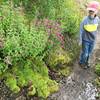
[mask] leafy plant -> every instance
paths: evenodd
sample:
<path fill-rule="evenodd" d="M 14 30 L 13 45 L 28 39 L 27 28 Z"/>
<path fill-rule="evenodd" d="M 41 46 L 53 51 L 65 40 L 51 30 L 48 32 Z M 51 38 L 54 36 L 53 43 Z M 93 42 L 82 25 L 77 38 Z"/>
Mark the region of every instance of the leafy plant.
<path fill-rule="evenodd" d="M 61 23 L 63 30 L 64 28 L 63 33 L 64 33 L 68 35 L 69 36 L 73 37 L 77 36 L 77 34 L 79 31 L 80 22 L 82 18 L 82 15 L 78 6 L 74 0 L 69 0 L 71 1 L 65 1 L 64 5 L 64 9 L 63 10 Z"/>
<path fill-rule="evenodd" d="M 67 64 L 71 62 L 69 61 L 73 60 L 71 59 L 69 54 L 67 53 L 69 52 L 65 52 L 61 47 L 57 46 L 56 46 L 51 50 L 50 50 L 48 54 L 44 59 L 48 66 L 49 64 L 49 67 L 54 68 L 54 69 L 59 67 L 59 65 Z"/>
<path fill-rule="evenodd" d="M 6 71 L 8 67 L 4 62 L 0 61 L 0 78 L 2 74 Z"/>
<path fill-rule="evenodd" d="M 45 32 L 43 27 L 38 27 L 40 28 L 33 26 L 35 25 L 32 25 L 30 30 L 29 32 L 29 27 L 24 23 L 28 22 L 24 20 L 24 17 L 17 12 L 15 14 L 15 9 L 12 8 L 14 7 L 10 7 L 8 6 L 6 5 L 1 8 L 4 10 L 1 10 L 2 16 L 4 16 L 3 20 L 2 21 L 1 28 L 3 31 L 2 35 L 3 35 L 5 42 L 4 40 L 3 54 L 5 57 L 8 56 L 11 58 L 12 63 L 16 63 L 17 61 L 27 57 L 33 56 L 35 57 L 40 53 L 43 51 L 46 46 L 47 41 L 48 37 L 47 33 Z M 5 11 L 4 12 L 5 7 L 7 10 Z M 8 9 L 6 8 L 8 7 Z"/>
<path fill-rule="evenodd" d="M 95 70 L 96 74 L 100 76 L 100 64 L 97 64 L 95 68 Z"/>
<path fill-rule="evenodd" d="M 5 72 L 7 73 L 4 74 L 5 82 L 5 83 L 9 88 L 12 92 L 17 93 L 25 86 L 27 87 L 27 92 L 30 97 L 30 95 L 32 96 L 36 94 L 38 94 L 39 97 L 46 98 L 50 95 L 50 93 L 57 91 L 59 89 L 58 85 L 59 84 L 55 82 L 57 81 L 54 81 L 50 79 L 49 80 L 48 74 L 46 77 L 45 72 L 43 76 L 43 71 L 42 73 L 37 71 L 36 70 L 36 69 L 34 69 L 31 67 L 35 65 L 30 61 L 28 59 L 25 63 L 24 61 L 24 64 L 20 64 L 20 67 L 16 66 L 12 67 L 13 68 Z M 40 68 L 37 64 L 37 69 L 39 68 Z M 39 65 L 41 66 L 40 63 Z M 21 66 L 22 65 L 24 66 Z"/>
<path fill-rule="evenodd" d="M 5 83 L 11 90 L 12 91 L 15 93 L 17 93 L 21 90 L 20 89 L 17 85 L 17 82 L 15 77 L 13 77 L 15 76 L 10 73 L 7 73 L 6 78 L 7 78 L 5 82 Z"/>
<path fill-rule="evenodd" d="M 0 75 L 2 74 L 6 84 L 12 92 L 17 93 L 24 87 L 26 86 L 27 88 L 28 95 L 32 95 L 32 96 L 36 94 L 41 97 L 46 98 L 52 93 L 58 90 L 59 88 L 58 84 L 57 82 L 50 79 L 48 73 L 47 62 L 45 62 L 45 57 L 48 58 L 48 65 L 52 66 L 52 64 L 55 68 L 59 63 L 63 64 L 67 63 L 68 64 L 71 60 L 70 56 L 69 56 L 68 52 L 63 52 L 64 44 L 64 37 L 62 33 L 68 32 L 70 35 L 74 35 L 77 31 L 78 28 L 75 26 L 79 26 L 79 22 L 78 18 L 80 18 L 73 9 L 69 10 L 74 5 L 74 1 L 60 0 L 12 0 L 3 0 L 5 1 L 1 1 L 0 14 L 0 67 Z M 64 73 L 66 74 L 67 73 L 63 71 L 60 73 Z M 75 8 L 76 9 L 78 7 L 74 6 Z M 34 21 L 36 21 L 35 25 Z M 52 54 L 50 53 L 52 50 Z"/>

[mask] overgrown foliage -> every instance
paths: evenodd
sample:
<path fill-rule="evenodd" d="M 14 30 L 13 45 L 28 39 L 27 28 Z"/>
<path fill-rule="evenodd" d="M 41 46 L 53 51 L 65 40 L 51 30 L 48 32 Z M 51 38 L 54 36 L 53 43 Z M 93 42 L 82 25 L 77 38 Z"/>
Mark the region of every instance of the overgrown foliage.
<path fill-rule="evenodd" d="M 38 94 L 38 96 L 46 98 L 51 93 L 58 90 L 58 86 L 56 82 L 49 79 L 48 74 L 48 70 L 46 66 L 43 62 L 39 61 L 38 60 L 38 64 L 43 65 L 41 66 L 35 66 L 35 63 L 29 60 L 27 61 L 23 64 L 23 67 L 22 64 L 18 64 L 17 66 L 13 66 L 13 68 L 9 71 L 11 72 L 7 72 L 4 76 L 6 80 L 5 79 L 5 83 L 14 93 L 18 93 L 20 90 L 20 88 L 27 86 L 28 94 L 29 95 L 33 95 Z M 37 68 L 39 67 L 43 68 L 40 70 Z"/>
<path fill-rule="evenodd" d="M 96 84 L 99 89 L 100 85 L 100 64 L 99 61 L 95 67 L 95 73 L 98 75 L 94 82 Z M 100 90 L 99 93 L 100 95 Z"/>
<path fill-rule="evenodd" d="M 42 26 L 41 27 L 32 25 L 30 31 L 29 28 L 26 23 L 27 23 L 27 21 L 24 16 L 20 15 L 21 14 L 15 11 L 17 10 L 12 8 L 14 7 L 10 7 L 7 5 L 2 5 L 1 14 L 1 15 L 3 18 L 1 21 L 0 25 L 1 33 L 0 33 L 3 39 L 2 41 L 3 45 L 0 49 L 1 51 L 0 50 L 1 56 L 0 54 L 1 62 L 0 71 L 1 77 L 2 75 L 5 80 L 5 84 L 15 93 L 18 93 L 22 87 L 27 86 L 31 81 L 31 86 L 27 87 L 29 88 L 33 88 L 28 92 L 29 95 L 33 95 L 38 94 L 38 96 L 46 98 L 50 93 L 55 91 L 56 90 L 58 90 L 58 86 L 56 82 L 49 79 L 48 72 L 48 68 L 39 56 L 44 50 L 46 47 L 47 42 L 48 38 L 48 35 Z M 50 88 L 52 88 L 53 85 L 55 86 L 54 90 L 54 91 L 51 90 Z M 51 84 L 52 84 L 51 86 L 48 85 Z"/>
<path fill-rule="evenodd" d="M 58 90 L 58 84 L 57 82 L 50 79 L 48 74 L 48 70 L 49 70 L 47 66 L 48 65 L 52 68 L 57 66 L 59 63 L 62 64 L 69 63 L 71 60 L 70 56 L 69 51 L 65 52 L 64 50 L 63 52 L 65 39 L 63 35 L 64 34 L 66 34 L 70 36 L 75 36 L 76 32 L 77 33 L 80 20 L 80 15 L 79 11 L 75 12 L 72 7 L 74 7 L 74 9 L 77 9 L 77 7 L 74 0 L 69 0 L 71 1 L 65 0 L 9 0 L 5 0 L 0 2 L 0 55 L 0 78 L 4 78 L 5 82 L 5 84 L 9 87 L 12 92 L 17 93 L 22 90 L 21 89 L 21 88 L 26 87 L 28 91 L 28 95 L 36 95 L 40 97 L 46 98 L 52 93 Z M 66 74 L 70 73 L 63 70 L 60 72 Z M 55 55 L 55 57 L 52 56 Z"/>

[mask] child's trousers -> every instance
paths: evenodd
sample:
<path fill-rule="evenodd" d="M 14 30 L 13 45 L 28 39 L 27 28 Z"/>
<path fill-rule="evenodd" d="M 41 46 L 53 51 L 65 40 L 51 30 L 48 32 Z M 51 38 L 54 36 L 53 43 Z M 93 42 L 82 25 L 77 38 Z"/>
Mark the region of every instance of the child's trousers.
<path fill-rule="evenodd" d="M 83 39 L 82 44 L 82 51 L 80 57 L 80 62 L 78 63 L 82 64 L 86 64 L 86 66 L 89 62 L 90 57 L 92 53 L 94 46 L 94 42 L 90 43 L 92 42 L 84 41 Z"/>

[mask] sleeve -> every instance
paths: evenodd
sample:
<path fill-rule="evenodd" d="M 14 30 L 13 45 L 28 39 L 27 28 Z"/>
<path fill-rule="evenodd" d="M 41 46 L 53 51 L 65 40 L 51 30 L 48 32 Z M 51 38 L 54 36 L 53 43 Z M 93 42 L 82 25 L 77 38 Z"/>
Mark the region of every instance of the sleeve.
<path fill-rule="evenodd" d="M 98 33 L 100 25 L 100 18 L 98 17 L 97 16 L 98 25 L 97 29 L 97 33 Z"/>
<path fill-rule="evenodd" d="M 98 16 L 97 19 L 99 26 L 100 24 L 100 18 Z"/>
<path fill-rule="evenodd" d="M 84 22 L 83 20 L 80 25 L 80 33 L 79 38 L 79 42 L 82 43 L 82 36 L 84 29 L 83 30 Z"/>
<path fill-rule="evenodd" d="M 98 16 L 98 23 L 100 26 L 100 18 Z"/>

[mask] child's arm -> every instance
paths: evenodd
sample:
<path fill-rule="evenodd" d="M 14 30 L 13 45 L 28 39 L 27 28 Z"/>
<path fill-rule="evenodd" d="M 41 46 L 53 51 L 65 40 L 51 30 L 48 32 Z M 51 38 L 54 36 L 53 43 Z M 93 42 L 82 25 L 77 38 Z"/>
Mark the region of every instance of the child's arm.
<path fill-rule="evenodd" d="M 97 29 L 97 34 L 99 32 L 100 22 L 100 18 L 98 16 L 97 19 L 99 28 L 98 26 Z"/>

